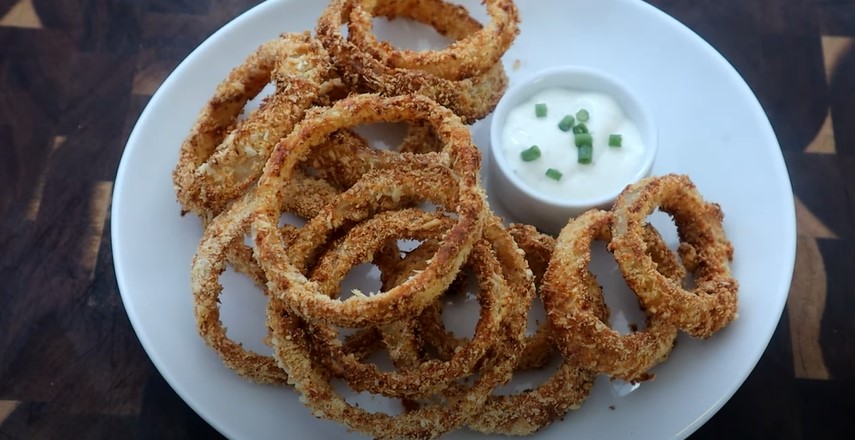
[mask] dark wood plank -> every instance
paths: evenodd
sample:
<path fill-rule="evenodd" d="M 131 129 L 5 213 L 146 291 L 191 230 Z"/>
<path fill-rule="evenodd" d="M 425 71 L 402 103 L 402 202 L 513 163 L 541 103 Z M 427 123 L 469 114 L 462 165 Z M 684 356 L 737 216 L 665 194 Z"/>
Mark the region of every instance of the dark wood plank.
<path fill-rule="evenodd" d="M 146 11 L 151 12 L 186 15 L 184 14 L 203 15 L 208 14 L 210 10 L 212 1 L 210 0 L 149 0 Z"/>
<path fill-rule="evenodd" d="M 855 3 L 848 0 L 816 0 L 817 6 L 822 25 L 822 33 L 826 35 L 842 35 L 855 36 Z"/>
<path fill-rule="evenodd" d="M 137 439 L 159 439 L 166 440 L 197 439 L 215 440 L 224 438 L 201 418 L 179 398 L 159 374 L 154 373 L 145 384 L 143 401 L 141 411 L 139 415 Z"/>
<path fill-rule="evenodd" d="M 0 114 L 5 118 L 2 122 L 16 126 L 54 124 L 59 118 L 63 109 L 63 95 L 66 88 L 70 62 L 75 51 L 74 42 L 68 35 L 58 31 L 49 31 L 0 27 L 0 56 L 3 60 L 4 70 L 0 91 Z"/>
<path fill-rule="evenodd" d="M 835 69 L 831 74 L 830 93 L 830 107 L 834 123 L 834 134 L 837 145 L 837 151 L 840 155 L 855 158 L 855 117 L 855 67 L 855 36 L 849 46 L 837 61 Z"/>
<path fill-rule="evenodd" d="M 754 90 L 776 130 L 781 148 L 785 150 L 802 152 L 815 136 L 824 122 L 828 109 L 828 89 L 825 77 L 821 39 L 816 35 L 771 34 L 762 36 L 762 51 L 758 56 L 765 61 L 760 73 L 763 78 L 753 81 Z"/>
<path fill-rule="evenodd" d="M 83 14 L 84 24 L 80 50 L 88 52 L 98 52 L 118 54 L 134 54 L 138 51 L 141 34 L 140 19 L 144 3 L 140 2 L 121 0 L 87 0 L 83 6 Z"/>
<path fill-rule="evenodd" d="M 793 403 L 798 397 L 793 381 L 793 373 L 787 314 L 785 313 L 771 341 L 759 363 L 746 381 L 733 397 L 712 419 L 692 436 L 693 439 L 754 438 L 801 439 L 801 420 L 798 409 Z"/>
<path fill-rule="evenodd" d="M 800 380 L 796 381 L 796 387 L 798 391 L 798 401 L 802 422 L 801 438 L 808 439 L 844 439 L 855 438 L 855 420 L 852 416 L 855 412 L 855 399 L 841 398 L 842 396 L 855 394 L 855 381 L 850 380 L 818 381 Z"/>
<path fill-rule="evenodd" d="M 821 324 L 821 340 L 826 363 L 834 379 L 851 382 L 855 382 L 855 370 L 853 362 L 855 358 L 855 345 L 852 338 L 855 333 L 855 322 L 852 318 L 852 312 L 855 308 L 855 242 L 848 240 L 820 240 L 819 244 L 825 263 L 828 279 L 833 280 L 828 286 L 825 312 Z"/>
<path fill-rule="evenodd" d="M 52 131 L 43 125 L 27 124 L 14 125 L 0 124 L 0 144 L 13 146 L 8 148 L 0 148 L 0 212 L 0 216 L 3 220 L 2 224 L 8 224 L 32 219 L 27 217 L 32 215 L 29 205 L 38 202 L 47 170 L 46 166 L 52 142 Z"/>
<path fill-rule="evenodd" d="M 71 432 L 77 439 L 134 438 L 136 431 L 136 416 L 118 416 L 95 413 L 77 412 L 74 408 L 62 403 L 52 402 L 22 402 L 5 421 L 0 432 L 0 440 L 11 440 L 20 438 L 37 439 L 50 439 L 67 438 Z"/>
<path fill-rule="evenodd" d="M 85 26 L 84 21 L 87 0 L 64 0 L 60 1 L 52 0 L 32 0 L 33 6 L 44 28 L 51 29 L 60 29 L 66 32 L 80 33 Z"/>

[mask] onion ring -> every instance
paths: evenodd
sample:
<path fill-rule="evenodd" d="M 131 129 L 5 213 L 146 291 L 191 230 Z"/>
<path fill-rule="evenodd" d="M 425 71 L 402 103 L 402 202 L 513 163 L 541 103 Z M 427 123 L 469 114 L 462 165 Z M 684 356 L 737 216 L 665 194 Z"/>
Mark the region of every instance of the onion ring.
<path fill-rule="evenodd" d="M 593 276 L 588 269 L 591 260 L 590 247 L 593 240 L 611 241 L 612 212 L 592 210 L 582 214 L 562 229 L 556 242 L 554 255 L 543 278 L 542 296 L 549 320 L 554 328 L 559 348 L 565 356 L 576 358 L 587 369 L 631 382 L 635 382 L 652 378 L 648 370 L 666 358 L 673 347 L 677 332 L 676 328 L 668 320 L 648 312 L 647 328 L 624 335 L 612 329 L 601 318 L 590 312 L 590 296 L 588 286 Z M 665 249 L 655 255 L 676 258 L 667 248 L 658 233 L 651 227 L 644 227 L 643 239 L 647 248 Z"/>
<path fill-rule="evenodd" d="M 485 27 L 464 35 L 449 35 L 457 40 L 445 49 L 424 51 L 397 50 L 387 42 L 379 42 L 373 33 L 372 17 L 376 15 L 391 18 L 402 16 L 413 18 L 418 17 L 444 35 L 454 34 L 459 27 L 456 23 L 472 20 L 465 8 L 455 5 L 438 13 L 433 2 L 424 2 L 419 0 L 383 2 L 364 0 L 355 0 L 349 19 L 348 38 L 357 46 L 391 67 L 423 71 L 450 80 L 458 80 L 482 74 L 498 62 L 518 34 L 519 13 L 512 0 L 487 0 L 483 2 L 491 19 L 490 23 Z"/>
<path fill-rule="evenodd" d="M 367 433 L 381 439 L 418 438 L 435 438 L 461 425 L 468 415 L 475 413 L 497 383 L 507 379 L 515 358 L 507 356 L 501 349 L 492 350 L 485 362 L 484 374 L 479 377 L 473 385 L 459 394 L 445 396 L 444 402 L 428 404 L 417 410 L 394 416 L 381 413 L 372 413 L 348 403 L 333 389 L 319 363 L 312 355 L 310 337 L 300 319 L 290 314 L 286 306 L 273 297 L 268 306 L 268 321 L 272 330 L 271 340 L 276 357 L 281 367 L 289 372 L 289 382 L 303 395 L 302 400 L 316 417 L 322 417 L 340 422 L 352 429 Z"/>
<path fill-rule="evenodd" d="M 267 294 L 267 277 L 252 255 L 253 250 L 243 244 L 243 237 L 249 230 L 248 224 L 256 202 L 252 193 L 247 193 L 229 210 L 207 223 L 202 240 L 193 261 L 192 278 L 197 324 L 200 335 L 220 356 L 226 365 L 241 375 L 257 382 L 283 384 L 286 376 L 275 364 L 272 358 L 247 351 L 238 343 L 228 338 L 219 316 L 219 299 L 222 288 L 218 278 L 228 264 L 248 277 Z M 306 218 L 314 217 L 333 201 L 338 192 L 324 181 L 306 176 L 299 172 L 279 190 L 282 204 L 278 209 Z M 359 138 L 354 135 L 350 137 L 346 135 L 332 137 L 321 149 L 341 152 L 316 165 L 323 175 L 329 169 L 340 169 L 343 162 L 352 165 L 360 172 L 368 169 L 379 161 L 387 160 L 392 163 L 392 153 L 379 158 L 364 153 L 369 150 L 379 153 L 369 147 Z M 296 240 L 297 230 L 287 225 L 279 230 L 285 242 L 290 243 Z M 355 345 L 349 341 L 345 346 L 347 352 L 356 351 Z"/>
<path fill-rule="evenodd" d="M 221 358 L 225 365 L 248 379 L 261 383 L 284 384 L 287 377 L 272 358 L 244 349 L 241 344 L 229 338 L 220 319 L 220 297 L 222 290 L 219 278 L 228 263 L 236 270 L 246 275 L 268 296 L 266 275 L 253 257 L 252 249 L 243 244 L 243 238 L 249 230 L 254 200 L 251 191 L 239 199 L 227 211 L 216 217 L 207 225 L 192 263 L 191 278 L 197 329 L 204 340 Z M 289 212 L 296 212 L 305 216 L 312 216 L 320 210 L 319 206 L 328 204 L 334 194 L 333 190 L 319 181 L 298 176 L 296 180 L 291 181 L 283 191 L 287 194 L 311 194 L 311 197 L 282 197 L 288 201 L 283 208 Z M 278 229 L 284 241 L 291 243 L 297 238 L 297 230 L 288 224 Z M 366 340 L 354 339 L 345 344 L 345 352 L 357 354 L 357 358 L 362 359 L 365 351 L 357 348 L 358 342 Z"/>
<path fill-rule="evenodd" d="M 439 402 L 430 402 L 418 409 L 396 416 L 369 412 L 349 404 L 333 390 L 320 368 L 320 363 L 312 356 L 311 335 L 300 319 L 289 311 L 285 304 L 273 297 L 269 303 L 268 320 L 272 330 L 271 340 L 279 363 L 289 374 L 289 381 L 302 393 L 304 402 L 316 416 L 328 418 L 344 423 L 349 427 L 382 438 L 434 438 L 459 426 L 470 416 L 477 412 L 492 390 L 509 379 L 521 351 L 525 327 L 525 314 L 533 294 L 530 274 L 512 239 L 503 240 L 496 234 L 498 221 L 493 216 L 486 227 L 485 236 L 491 243 L 506 243 L 507 245 L 496 248 L 497 257 L 503 265 L 503 272 L 509 280 L 508 296 L 502 300 L 500 308 L 507 309 L 508 314 L 495 345 L 482 362 L 481 374 L 471 387 L 455 387 L 454 392 L 443 393 Z M 507 266 L 511 262 L 521 265 Z"/>
<path fill-rule="evenodd" d="M 253 224 L 259 259 L 268 276 L 268 287 L 295 312 L 311 320 L 346 327 L 362 327 L 386 323 L 418 313 L 450 283 L 480 234 L 485 208 L 484 194 L 478 183 L 480 153 L 472 144 L 468 131 L 451 112 L 426 98 L 418 96 L 380 98 L 375 95 L 355 95 L 340 101 L 329 109 L 311 112 L 292 133 L 277 146 L 258 185 L 258 197 L 262 202 Z M 277 185 L 288 180 L 299 160 L 338 128 L 373 122 L 395 122 L 402 120 L 429 120 L 446 147 L 437 157 L 426 154 L 413 156 L 412 173 L 402 168 L 388 174 L 373 174 L 373 179 L 363 178 L 305 226 L 305 240 L 292 246 L 307 255 L 344 221 L 358 221 L 367 217 L 385 200 L 397 200 L 407 194 L 453 209 L 457 216 L 456 222 L 444 236 L 442 244 L 426 269 L 409 280 L 387 292 L 369 297 L 353 297 L 340 301 L 318 292 L 316 288 L 282 250 L 283 244 L 276 228 Z M 443 174 L 451 179 L 448 186 L 438 185 L 435 179 Z M 449 194 L 449 188 L 457 188 L 456 194 Z"/>
<path fill-rule="evenodd" d="M 466 422 L 468 428 L 485 433 L 496 433 L 508 435 L 528 435 L 548 425 L 564 415 L 569 410 L 578 408 L 589 395 L 596 374 L 583 368 L 573 358 L 564 358 L 555 373 L 536 388 L 509 395 L 491 395 L 485 402 L 481 410 Z M 513 248 L 508 241 L 511 236 L 523 251 L 535 278 L 539 281 L 552 255 L 555 239 L 537 232 L 528 225 L 512 225 L 508 230 L 510 237 L 499 229 L 499 225 L 495 222 L 486 228 L 494 233 L 492 242 L 506 249 L 505 258 L 514 259 L 509 253 Z M 515 371 L 543 366 L 549 359 L 554 350 L 551 338 L 551 327 L 548 322 L 543 322 L 534 335 L 526 338 L 524 350 L 517 362 Z M 592 276 L 588 286 L 593 312 L 605 320 L 608 312 L 597 285 Z M 423 325 L 434 325 L 432 329 L 422 329 L 426 343 L 437 343 L 435 334 L 445 335 L 445 330 L 438 316 L 419 323 Z M 451 335 L 439 338 L 441 344 L 445 344 L 447 352 L 452 352 L 461 342 Z"/>
<path fill-rule="evenodd" d="M 215 218 L 206 227 L 192 264 L 191 279 L 195 305 L 194 309 L 199 333 L 209 346 L 215 350 L 226 365 L 240 375 L 260 383 L 285 384 L 286 376 L 272 358 L 249 351 L 228 337 L 220 319 L 220 296 L 222 289 L 219 278 L 228 263 L 238 271 L 245 274 L 268 295 L 266 287 L 266 276 L 252 256 L 252 250 L 243 244 L 244 235 L 248 232 L 252 213 L 252 193 L 247 193 L 228 210 Z M 297 210 L 307 210 L 302 214 L 312 214 L 325 199 L 331 196 L 332 190 L 316 181 L 304 177 L 290 182 L 286 191 L 292 194 L 308 193 L 313 195 L 309 200 L 293 197 L 284 198 L 298 204 Z M 294 229 L 287 227 L 279 233 L 289 242 L 295 238 Z"/>
<path fill-rule="evenodd" d="M 324 81 L 330 78 L 332 72 L 329 57 L 323 47 L 307 33 L 297 34 L 282 34 L 278 40 L 264 44 L 240 66 L 234 69 L 219 86 L 181 147 L 180 158 L 172 176 L 183 211 L 192 211 L 207 219 L 222 211 L 228 203 L 240 196 L 261 174 L 265 162 L 274 145 L 302 118 L 303 112 L 317 100 Z M 277 84 L 277 91 L 265 100 L 263 104 L 234 130 L 230 129 L 248 101 L 258 94 L 271 78 Z"/>
<path fill-rule="evenodd" d="M 626 188 L 615 202 L 614 211 L 613 239 L 609 245 L 629 286 L 637 293 L 643 305 L 648 311 L 669 321 L 695 338 L 707 338 L 737 317 L 738 299 L 738 283 L 731 275 L 729 264 L 733 256 L 733 247 L 722 229 L 723 214 L 719 205 L 705 202 L 688 176 L 671 174 L 664 176 L 647 178 Z M 649 255 L 641 233 L 644 220 L 657 207 L 672 216 L 677 226 L 681 242 L 680 253 L 691 272 L 695 275 L 696 288 L 686 291 L 679 281 L 672 280 L 657 272 L 655 263 Z"/>
<path fill-rule="evenodd" d="M 324 358 L 332 364 L 332 370 L 344 378 L 355 391 L 367 391 L 389 397 L 426 398 L 443 390 L 455 380 L 473 373 L 477 362 L 482 359 L 494 343 L 494 334 L 499 331 L 505 311 L 498 306 L 502 297 L 509 294 L 498 264 L 489 249 L 489 245 L 482 240 L 475 245 L 466 265 L 477 272 L 480 286 L 478 297 L 481 307 L 481 314 L 474 337 L 447 361 L 425 361 L 405 371 L 381 372 L 373 364 L 361 364 L 353 357 L 347 357 L 336 343 L 335 332 L 331 328 L 323 329 L 311 323 L 319 349 L 325 354 Z M 313 272 L 313 280 L 319 284 L 319 289 L 328 293 L 337 288 L 339 279 L 343 278 L 344 273 L 374 251 L 391 236 L 420 239 L 435 235 L 453 223 L 448 219 L 414 210 L 403 210 L 387 213 L 383 213 L 353 228 L 341 243 L 323 256 Z M 317 337 L 326 329 L 326 337 Z"/>
<path fill-rule="evenodd" d="M 353 131 L 348 129 L 339 130 L 331 135 L 329 140 L 322 146 L 312 151 L 306 163 L 319 177 L 333 184 L 343 191 L 354 185 L 363 175 L 372 170 L 379 169 L 390 169 L 410 160 L 410 156 L 397 153 L 401 152 L 417 154 L 434 153 L 441 151 L 443 145 L 434 134 L 429 124 L 419 123 L 413 123 L 408 126 L 406 135 L 402 142 L 396 147 L 397 151 L 387 151 L 373 148 L 360 136 Z"/>
<path fill-rule="evenodd" d="M 552 255 L 554 248 L 554 238 L 538 232 L 531 225 L 513 224 L 508 229 L 513 239 L 525 254 L 525 259 L 535 278 L 535 283 L 539 285 L 541 278 Z M 427 307 L 418 320 L 418 333 L 431 348 L 437 351 L 440 357 L 446 359 L 452 356 L 454 352 L 466 343 L 465 338 L 457 338 L 446 330 L 442 320 L 442 306 L 438 301 Z M 551 332 L 548 321 L 542 323 L 534 334 L 526 337 L 524 351 L 515 370 L 521 370 L 539 368 L 545 365 L 553 355 L 555 348 L 551 340 Z M 462 288 L 453 284 L 449 292 L 455 292 Z"/>
<path fill-rule="evenodd" d="M 388 67 L 370 54 L 361 50 L 342 35 L 341 27 L 348 18 L 351 8 L 350 0 L 333 0 L 324 11 L 316 28 L 317 36 L 329 53 L 343 81 L 357 90 L 364 90 L 379 93 L 385 96 L 416 94 L 426 96 L 449 108 L 466 123 L 477 121 L 490 113 L 501 97 L 507 85 L 508 79 L 501 62 L 497 63 L 484 74 L 457 81 L 452 81 L 421 71 Z M 455 6 L 440 0 L 423 0 L 434 4 L 439 13 Z"/>

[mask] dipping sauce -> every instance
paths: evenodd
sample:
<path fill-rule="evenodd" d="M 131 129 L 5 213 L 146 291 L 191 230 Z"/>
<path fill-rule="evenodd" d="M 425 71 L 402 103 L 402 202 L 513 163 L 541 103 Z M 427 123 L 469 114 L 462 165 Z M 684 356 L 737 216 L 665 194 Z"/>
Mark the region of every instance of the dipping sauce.
<path fill-rule="evenodd" d="M 562 200 L 577 199 L 591 199 L 607 193 L 618 191 L 631 182 L 643 157 L 644 147 L 640 133 L 634 122 L 628 119 L 620 104 L 611 96 L 600 93 L 558 88 L 552 88 L 539 92 L 510 111 L 502 129 L 502 150 L 512 171 L 536 193 Z M 583 138 L 592 145 L 590 160 L 587 164 L 579 163 L 579 153 L 573 128 L 563 132 L 559 125 L 564 119 L 563 127 L 567 128 L 568 115 L 573 117 L 575 128 L 583 121 L 591 137 Z M 619 146 L 610 146 L 618 143 L 615 134 L 620 136 Z M 531 149 L 536 145 L 540 155 Z"/>

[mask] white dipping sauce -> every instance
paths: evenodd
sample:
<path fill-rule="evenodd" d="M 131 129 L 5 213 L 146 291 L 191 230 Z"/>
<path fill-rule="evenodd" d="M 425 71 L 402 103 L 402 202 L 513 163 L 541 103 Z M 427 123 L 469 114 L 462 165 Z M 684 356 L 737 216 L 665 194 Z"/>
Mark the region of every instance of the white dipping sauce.
<path fill-rule="evenodd" d="M 557 88 L 553 88 L 539 92 L 509 112 L 502 133 L 502 145 L 505 157 L 512 171 L 536 193 L 547 195 L 557 199 L 591 199 L 607 193 L 620 190 L 631 181 L 642 158 L 644 147 L 638 128 L 625 114 L 622 108 L 614 98 L 606 94 Z M 591 164 L 579 164 L 573 129 L 565 132 L 558 128 L 559 122 L 567 115 L 575 116 L 580 109 L 588 110 L 589 119 L 585 122 L 593 139 L 593 160 Z M 521 152 L 528 149 L 536 144 L 541 151 L 541 158 L 528 162 L 522 161 Z M 537 118 L 535 112 L 536 103 L 546 103 L 548 116 Z M 609 147 L 609 137 L 612 133 L 622 135 L 621 147 Z M 550 167 L 564 174 L 558 182 L 545 174 Z"/>

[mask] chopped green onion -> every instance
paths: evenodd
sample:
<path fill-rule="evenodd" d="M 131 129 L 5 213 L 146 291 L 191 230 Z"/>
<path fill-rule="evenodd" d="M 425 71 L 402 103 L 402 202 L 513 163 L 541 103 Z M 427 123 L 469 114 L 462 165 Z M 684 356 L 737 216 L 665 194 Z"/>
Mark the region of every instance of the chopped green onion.
<path fill-rule="evenodd" d="M 588 127 L 583 123 L 579 123 L 581 124 L 576 125 L 573 129 L 574 134 L 587 133 L 589 133 Z"/>
<path fill-rule="evenodd" d="M 571 115 L 567 115 L 559 122 L 558 127 L 560 130 L 566 132 L 570 130 L 574 126 L 575 122 L 575 118 Z"/>
<path fill-rule="evenodd" d="M 559 171 L 551 168 L 546 171 L 546 176 L 556 181 L 558 181 L 562 178 L 563 174 Z"/>
<path fill-rule="evenodd" d="M 574 135 L 575 139 L 575 146 L 580 147 L 584 145 L 591 146 L 593 145 L 593 139 L 591 133 L 579 133 Z"/>
<path fill-rule="evenodd" d="M 580 122 L 586 122 L 588 121 L 590 116 L 588 111 L 586 109 L 582 109 L 577 112 L 576 117 Z"/>
<path fill-rule="evenodd" d="M 533 146 L 521 152 L 521 159 L 525 162 L 530 162 L 535 160 L 541 157 L 541 151 L 537 145 L 533 145 Z"/>
<path fill-rule="evenodd" d="M 621 147 L 622 145 L 622 135 L 618 134 L 611 134 L 609 137 L 608 145 L 611 147 Z"/>
<path fill-rule="evenodd" d="M 578 163 L 583 164 L 592 164 L 593 149 L 592 145 L 583 145 L 578 148 Z"/>
<path fill-rule="evenodd" d="M 536 104 L 535 105 L 535 111 L 536 117 L 541 118 L 546 117 L 547 113 L 547 105 L 544 103 L 538 103 Z"/>

